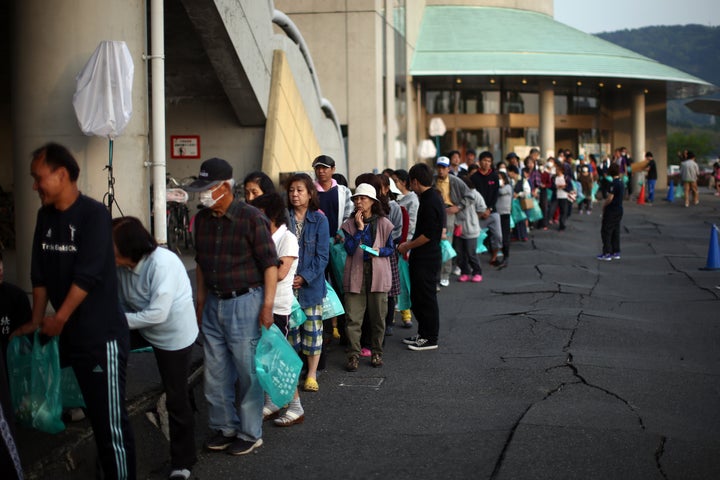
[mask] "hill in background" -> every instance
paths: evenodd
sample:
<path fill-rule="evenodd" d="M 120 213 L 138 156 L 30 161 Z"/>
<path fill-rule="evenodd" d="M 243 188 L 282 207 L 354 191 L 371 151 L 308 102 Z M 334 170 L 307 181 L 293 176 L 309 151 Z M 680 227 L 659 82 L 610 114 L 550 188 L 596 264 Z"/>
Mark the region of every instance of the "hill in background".
<path fill-rule="evenodd" d="M 720 86 L 720 27 L 711 27 L 698 25 L 656 26 L 600 33 L 595 35 L 601 38 L 707 81 L 716 86 Z M 688 127 L 696 126 L 714 129 L 718 127 L 714 117 L 707 115 L 695 114 L 684 106 L 690 99 L 668 101 L 668 125 Z M 708 98 L 720 98 L 720 94 L 715 94 Z"/>

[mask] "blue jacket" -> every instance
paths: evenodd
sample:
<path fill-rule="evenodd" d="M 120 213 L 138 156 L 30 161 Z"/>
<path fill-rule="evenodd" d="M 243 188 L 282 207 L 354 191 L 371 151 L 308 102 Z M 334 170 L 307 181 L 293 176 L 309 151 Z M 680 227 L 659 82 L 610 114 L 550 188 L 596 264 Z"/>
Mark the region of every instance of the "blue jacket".
<path fill-rule="evenodd" d="M 306 216 L 301 238 L 298 239 L 299 247 L 298 265 L 296 275 L 300 275 L 305 280 L 305 284 L 299 289 L 298 302 L 303 309 L 322 304 L 326 293 L 325 279 L 324 274 L 328 263 L 330 242 L 329 229 L 329 224 L 325 215 L 319 211 L 308 210 Z M 290 230 L 293 234 L 296 230 L 296 222 L 294 214 L 290 210 Z"/>

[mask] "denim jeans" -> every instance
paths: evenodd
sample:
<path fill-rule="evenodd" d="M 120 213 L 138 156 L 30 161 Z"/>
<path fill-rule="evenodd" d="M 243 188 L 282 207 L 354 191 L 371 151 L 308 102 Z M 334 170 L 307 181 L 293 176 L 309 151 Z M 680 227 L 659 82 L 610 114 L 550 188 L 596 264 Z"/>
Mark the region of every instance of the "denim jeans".
<path fill-rule="evenodd" d="M 205 377 L 205 396 L 209 406 L 209 427 L 213 430 L 220 430 L 226 436 L 236 436 L 244 440 L 255 441 L 262 437 L 262 411 L 264 400 L 263 391 L 257 379 L 255 368 L 255 352 L 261 333 L 258 321 L 259 312 L 264 298 L 264 289 L 259 287 L 242 296 L 225 300 L 221 300 L 209 293 L 203 311 L 202 331 L 204 336 Z M 239 384 L 238 402 L 240 411 L 236 408 L 236 379 Z"/>
<path fill-rule="evenodd" d="M 647 201 L 651 203 L 655 202 L 654 201 L 655 188 L 656 180 L 652 179 L 648 179 L 650 180 L 647 180 L 648 189 L 647 194 Z"/>

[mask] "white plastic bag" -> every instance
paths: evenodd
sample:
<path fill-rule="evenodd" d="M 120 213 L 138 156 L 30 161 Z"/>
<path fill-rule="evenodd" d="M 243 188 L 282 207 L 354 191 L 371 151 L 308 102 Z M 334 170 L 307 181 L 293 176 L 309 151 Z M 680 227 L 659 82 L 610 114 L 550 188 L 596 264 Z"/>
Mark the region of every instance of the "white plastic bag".
<path fill-rule="evenodd" d="M 102 41 L 76 79 L 77 83 L 76 91 L 73 97 L 73 104 L 80 128 L 84 134 L 90 136 L 95 135 L 113 139 L 122 133 L 129 122 L 132 112 L 132 86 L 134 66 L 128 47 L 124 41 Z"/>

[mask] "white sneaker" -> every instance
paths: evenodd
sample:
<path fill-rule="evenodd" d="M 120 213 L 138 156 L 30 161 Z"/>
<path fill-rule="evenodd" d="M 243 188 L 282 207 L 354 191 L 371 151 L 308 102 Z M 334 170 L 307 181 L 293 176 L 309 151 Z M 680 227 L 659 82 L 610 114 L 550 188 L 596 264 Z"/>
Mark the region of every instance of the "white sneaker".
<path fill-rule="evenodd" d="M 441 279 L 440 282 L 440 286 L 445 287 L 449 286 L 449 279 Z"/>
<path fill-rule="evenodd" d="M 456 266 L 456 268 L 455 266 L 452 272 L 452 275 L 456 276 L 460 276 L 461 275 L 461 271 L 460 267 Z"/>

